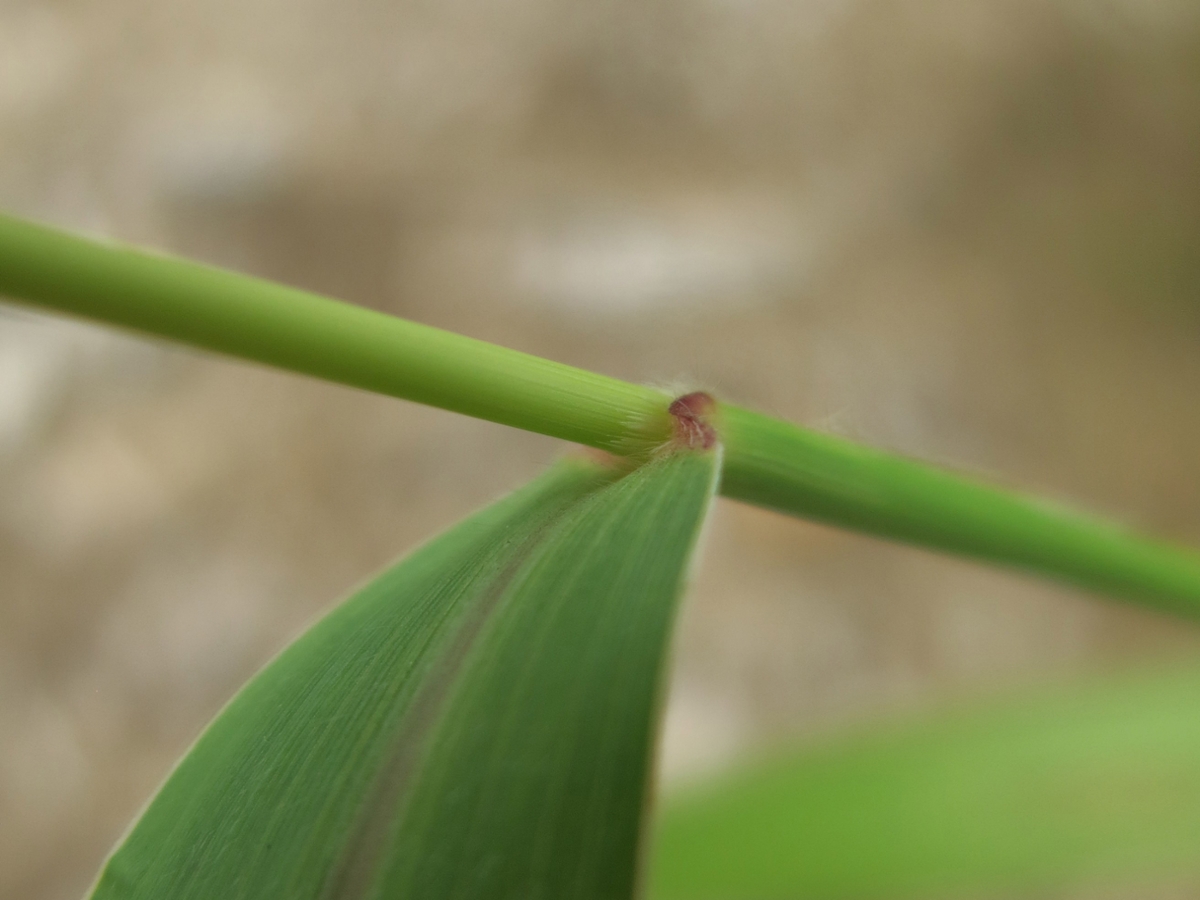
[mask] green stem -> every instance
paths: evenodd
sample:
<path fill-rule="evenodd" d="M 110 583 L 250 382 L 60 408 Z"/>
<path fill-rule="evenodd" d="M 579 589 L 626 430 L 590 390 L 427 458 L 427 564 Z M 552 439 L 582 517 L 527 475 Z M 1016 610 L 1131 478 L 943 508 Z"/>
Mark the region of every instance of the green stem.
<path fill-rule="evenodd" d="M 746 410 L 726 405 L 720 430 L 725 447 L 722 493 L 750 503 L 852 529 L 1048 575 L 1106 595 L 1128 599 L 1177 614 L 1200 617 L 1200 556 L 1193 550 L 1147 539 L 1117 526 L 1042 499 L 1009 491 L 933 466 L 792 425 Z"/>
<path fill-rule="evenodd" d="M 620 453 L 635 453 L 670 437 L 669 397 L 660 392 L 261 280 L 167 257 L 91 241 L 0 215 L 0 291 L 26 303 L 97 320 L 243 358 Z M 1200 555 L 1123 532 L 1115 526 L 915 461 L 894 456 L 724 404 L 717 423 L 726 450 L 722 494 L 751 503 L 879 535 L 1035 571 L 1105 593 L 1192 615 L 1200 614 Z"/>
<path fill-rule="evenodd" d="M 0 292 L 28 303 L 97 320 L 289 370 L 617 452 L 626 452 L 631 444 L 666 441 L 670 427 L 664 408 L 670 399 L 660 392 L 263 280 L 131 248 L 96 242 L 0 215 Z"/>

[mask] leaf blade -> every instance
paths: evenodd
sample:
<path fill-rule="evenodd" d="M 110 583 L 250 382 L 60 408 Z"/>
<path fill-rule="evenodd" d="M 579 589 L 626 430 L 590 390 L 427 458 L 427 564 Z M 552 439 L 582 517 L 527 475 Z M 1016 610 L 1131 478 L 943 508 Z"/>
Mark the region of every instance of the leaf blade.
<path fill-rule="evenodd" d="M 936 716 L 919 723 L 875 729 L 821 748 L 779 755 L 669 802 L 656 833 L 653 900 L 718 900 L 801 897 L 856 898 L 996 895 L 997 891 L 1029 892 L 1098 882 L 1138 884 L 1200 874 L 1195 849 L 1200 837 L 1200 728 L 1194 700 L 1200 693 L 1200 671 L 1195 666 L 1038 693 L 1014 702 Z"/>
<path fill-rule="evenodd" d="M 546 580 L 530 579 L 569 525 L 593 544 L 596 509 L 626 523 L 647 513 L 645 508 L 619 510 L 624 495 L 651 499 L 686 473 L 688 509 L 649 509 L 649 515 L 692 523 L 675 534 L 675 573 L 644 595 L 664 610 L 673 609 L 681 572 L 713 488 L 717 466 L 712 454 L 676 453 L 625 475 L 580 461 L 566 462 L 525 490 L 476 515 L 385 573 L 312 628 L 245 687 L 202 736 L 104 867 L 93 897 L 247 897 L 329 898 L 391 895 L 380 874 L 404 868 L 393 860 L 411 852 L 411 834 L 393 823 L 413 792 L 437 799 L 437 789 L 422 788 L 425 743 L 444 731 L 439 724 L 452 701 L 474 682 L 497 677 L 485 649 L 512 658 L 515 632 L 491 627 L 495 614 L 537 601 L 544 605 L 579 594 L 549 592 Z M 447 896 L 443 885 L 424 871 L 406 876 L 409 896 Z M 537 784 L 501 771 L 501 790 L 528 791 Z M 561 686 L 541 683 L 516 699 L 529 703 Z M 651 655 L 661 657 L 661 639 Z"/>

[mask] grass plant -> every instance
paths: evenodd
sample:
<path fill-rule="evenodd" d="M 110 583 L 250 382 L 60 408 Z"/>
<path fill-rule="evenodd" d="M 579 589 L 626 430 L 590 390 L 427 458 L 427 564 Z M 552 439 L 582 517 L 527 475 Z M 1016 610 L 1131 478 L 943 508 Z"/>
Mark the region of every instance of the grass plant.
<path fill-rule="evenodd" d="M 1042 886 L 1101 871 L 1187 870 L 1200 827 L 1200 734 L 1190 707 L 1196 676 L 1180 675 L 932 725 L 817 754 L 781 757 L 668 808 L 651 864 L 646 814 L 669 625 L 713 493 L 781 511 L 1065 580 L 1108 596 L 1189 616 L 1200 614 L 1200 556 L 1080 513 L 963 475 L 809 430 L 697 393 L 679 397 L 249 277 L 0 216 L 0 293 L 15 301 L 606 450 L 604 460 L 571 457 L 525 489 L 477 514 L 391 568 L 323 619 L 243 688 L 187 754 L 103 869 L 94 891 L 97 898 L 629 898 L 648 883 L 662 900 L 749 897 L 862 897 Z M 1030 786 L 1062 784 L 1065 792 L 1050 811 Z M 1166 782 L 1145 781 L 1147 768 L 1170 774 Z M 1155 802 L 1135 796 L 1147 782 Z"/>

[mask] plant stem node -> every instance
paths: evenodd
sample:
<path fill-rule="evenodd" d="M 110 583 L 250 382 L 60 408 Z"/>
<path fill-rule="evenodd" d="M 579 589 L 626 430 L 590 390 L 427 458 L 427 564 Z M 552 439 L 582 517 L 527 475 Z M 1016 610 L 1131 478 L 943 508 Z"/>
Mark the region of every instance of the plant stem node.
<path fill-rule="evenodd" d="M 667 410 L 673 418 L 675 442 L 691 449 L 710 449 L 715 445 L 717 438 L 716 430 L 709 421 L 709 416 L 716 411 L 716 402 L 712 396 L 705 392 L 697 391 L 682 396 L 674 400 Z"/>

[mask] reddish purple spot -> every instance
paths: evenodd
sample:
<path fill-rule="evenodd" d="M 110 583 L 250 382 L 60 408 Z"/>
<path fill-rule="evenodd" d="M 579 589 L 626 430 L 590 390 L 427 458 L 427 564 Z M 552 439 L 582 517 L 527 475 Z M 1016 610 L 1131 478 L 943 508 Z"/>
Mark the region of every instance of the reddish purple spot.
<path fill-rule="evenodd" d="M 682 396 L 673 401 L 668 410 L 674 418 L 674 437 L 676 441 L 692 449 L 710 449 L 716 442 L 717 436 L 715 430 L 708 420 L 708 416 L 715 411 L 716 401 L 706 392 L 693 392 Z"/>

